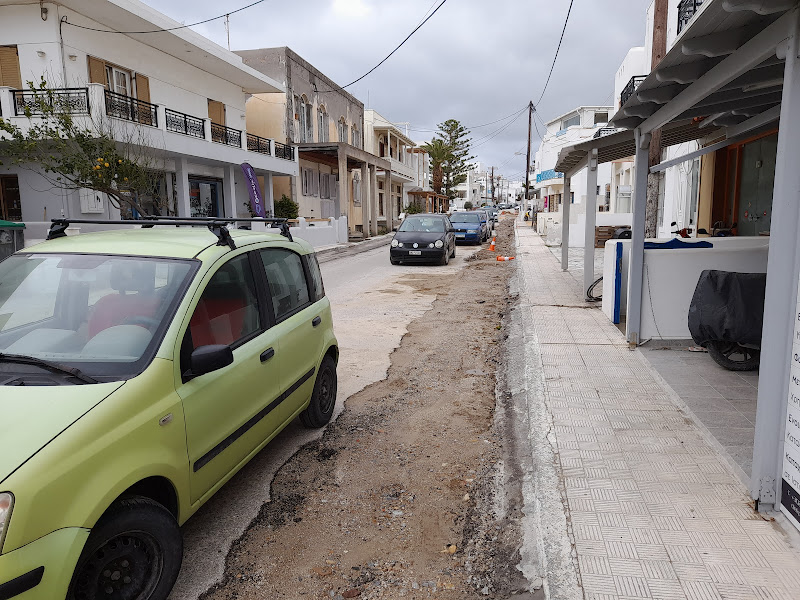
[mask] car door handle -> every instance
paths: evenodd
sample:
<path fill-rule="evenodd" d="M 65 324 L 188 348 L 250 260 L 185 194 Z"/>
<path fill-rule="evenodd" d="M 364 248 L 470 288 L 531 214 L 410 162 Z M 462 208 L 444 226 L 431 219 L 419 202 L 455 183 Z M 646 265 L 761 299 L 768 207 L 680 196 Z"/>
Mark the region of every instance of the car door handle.
<path fill-rule="evenodd" d="M 312 324 L 315 328 L 316 327 L 321 324 L 321 317 L 317 316 L 312 320 Z"/>
<path fill-rule="evenodd" d="M 275 352 L 273 348 L 268 348 L 268 349 L 261 353 L 260 358 L 261 362 L 264 362 L 272 358 L 275 354 Z"/>

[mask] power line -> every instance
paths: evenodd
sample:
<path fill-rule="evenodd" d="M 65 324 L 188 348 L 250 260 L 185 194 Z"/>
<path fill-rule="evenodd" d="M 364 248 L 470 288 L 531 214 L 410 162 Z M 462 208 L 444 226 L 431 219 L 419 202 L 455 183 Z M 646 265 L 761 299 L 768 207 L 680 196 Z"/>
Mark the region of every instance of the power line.
<path fill-rule="evenodd" d="M 269 0 L 258 0 L 238 9 L 233 10 L 214 17 L 193 23 L 169 28 L 162 28 L 146 31 L 117 31 L 104 29 L 94 28 L 72 23 L 66 20 L 66 16 L 62 18 L 62 23 L 75 27 L 87 30 L 99 32 L 119 34 L 145 34 L 166 32 L 193 27 L 223 18 L 242 11 L 267 1 Z"/>
<path fill-rule="evenodd" d="M 480 128 L 496 124 L 516 116 L 520 113 L 527 109 L 527 104 L 519 110 L 505 117 L 496 120 L 491 122 L 473 126 L 467 125 L 462 125 L 467 129 L 471 130 Z M 438 132 L 438 129 L 420 128 L 409 127 L 409 129 L 416 131 L 425 132 Z"/>
<path fill-rule="evenodd" d="M 548 85 L 553 72 L 554 68 L 560 49 L 564 36 L 569 18 L 571 13 L 571 9 L 573 5 L 574 0 L 570 0 L 570 3 L 567 14 L 561 34 L 561 35 L 554 58 L 545 84 L 540 97 L 536 104 L 540 104 Z"/>
<path fill-rule="evenodd" d="M 399 49 L 429 20 L 433 17 L 440 8 L 444 5 L 447 0 L 442 0 L 436 8 L 419 24 L 415 27 L 401 43 L 390 52 L 387 56 L 371 69 L 361 76 L 350 83 L 342 87 L 342 89 L 347 88 L 362 80 L 373 72 L 389 59 Z"/>

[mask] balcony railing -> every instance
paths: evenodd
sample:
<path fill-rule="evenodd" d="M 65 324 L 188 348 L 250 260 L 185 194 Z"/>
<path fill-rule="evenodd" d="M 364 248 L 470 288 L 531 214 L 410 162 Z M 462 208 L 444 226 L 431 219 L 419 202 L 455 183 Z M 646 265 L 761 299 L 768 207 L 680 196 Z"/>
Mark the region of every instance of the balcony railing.
<path fill-rule="evenodd" d="M 154 127 L 158 127 L 157 116 L 157 105 L 131 97 L 106 90 L 104 90 L 105 97 L 106 113 L 109 116 Z"/>
<path fill-rule="evenodd" d="M 275 149 L 275 157 L 284 159 L 289 160 L 294 160 L 294 148 L 293 146 L 277 142 L 274 143 Z"/>
<path fill-rule="evenodd" d="M 56 112 L 79 114 L 89 114 L 89 105 L 88 88 L 64 88 L 60 89 L 36 90 L 11 90 L 15 116 L 34 115 L 43 115 L 43 105 L 51 106 Z"/>
<path fill-rule="evenodd" d="M 594 139 L 601 138 L 615 133 L 620 129 L 613 127 L 603 127 L 598 129 L 593 136 Z"/>
<path fill-rule="evenodd" d="M 621 93 L 620 100 L 620 106 L 624 106 L 633 94 L 638 86 L 646 79 L 646 75 L 642 75 L 640 76 L 633 76 L 626 85 Z"/>
<path fill-rule="evenodd" d="M 213 142 L 241 148 L 241 130 L 237 130 L 229 127 L 211 122 L 211 136 Z"/>
<path fill-rule="evenodd" d="M 678 5 L 678 10 L 677 33 L 679 34 L 682 30 L 689 22 L 702 4 L 704 0 L 681 0 Z"/>
<path fill-rule="evenodd" d="M 168 131 L 204 139 L 205 137 L 205 127 L 204 120 L 193 116 L 166 108 L 165 111 L 165 124 Z"/>
<path fill-rule="evenodd" d="M 250 151 L 266 154 L 270 154 L 270 144 L 271 140 L 253 134 L 247 133 L 247 149 Z"/>

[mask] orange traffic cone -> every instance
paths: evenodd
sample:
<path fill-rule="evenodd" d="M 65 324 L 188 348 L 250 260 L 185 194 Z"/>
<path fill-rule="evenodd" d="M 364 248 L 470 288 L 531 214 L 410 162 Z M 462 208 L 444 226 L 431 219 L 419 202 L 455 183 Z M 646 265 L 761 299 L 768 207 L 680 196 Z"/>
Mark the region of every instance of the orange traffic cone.
<path fill-rule="evenodd" d="M 496 236 L 494 237 L 493 237 L 490 245 L 489 248 L 490 251 L 495 251 Z"/>
<path fill-rule="evenodd" d="M 515 257 L 505 257 L 497 256 L 496 259 L 498 261 L 510 261 L 515 259 Z"/>

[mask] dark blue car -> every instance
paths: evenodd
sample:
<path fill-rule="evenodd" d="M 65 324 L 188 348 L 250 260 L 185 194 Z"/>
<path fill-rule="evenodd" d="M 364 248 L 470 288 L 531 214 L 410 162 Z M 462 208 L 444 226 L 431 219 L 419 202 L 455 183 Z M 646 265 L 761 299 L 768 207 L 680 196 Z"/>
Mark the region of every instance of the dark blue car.
<path fill-rule="evenodd" d="M 479 244 L 486 238 L 486 224 L 482 223 L 481 216 L 478 212 L 466 211 L 460 211 L 452 213 L 450 220 L 455 231 L 455 237 L 456 243 L 467 242 Z"/>

